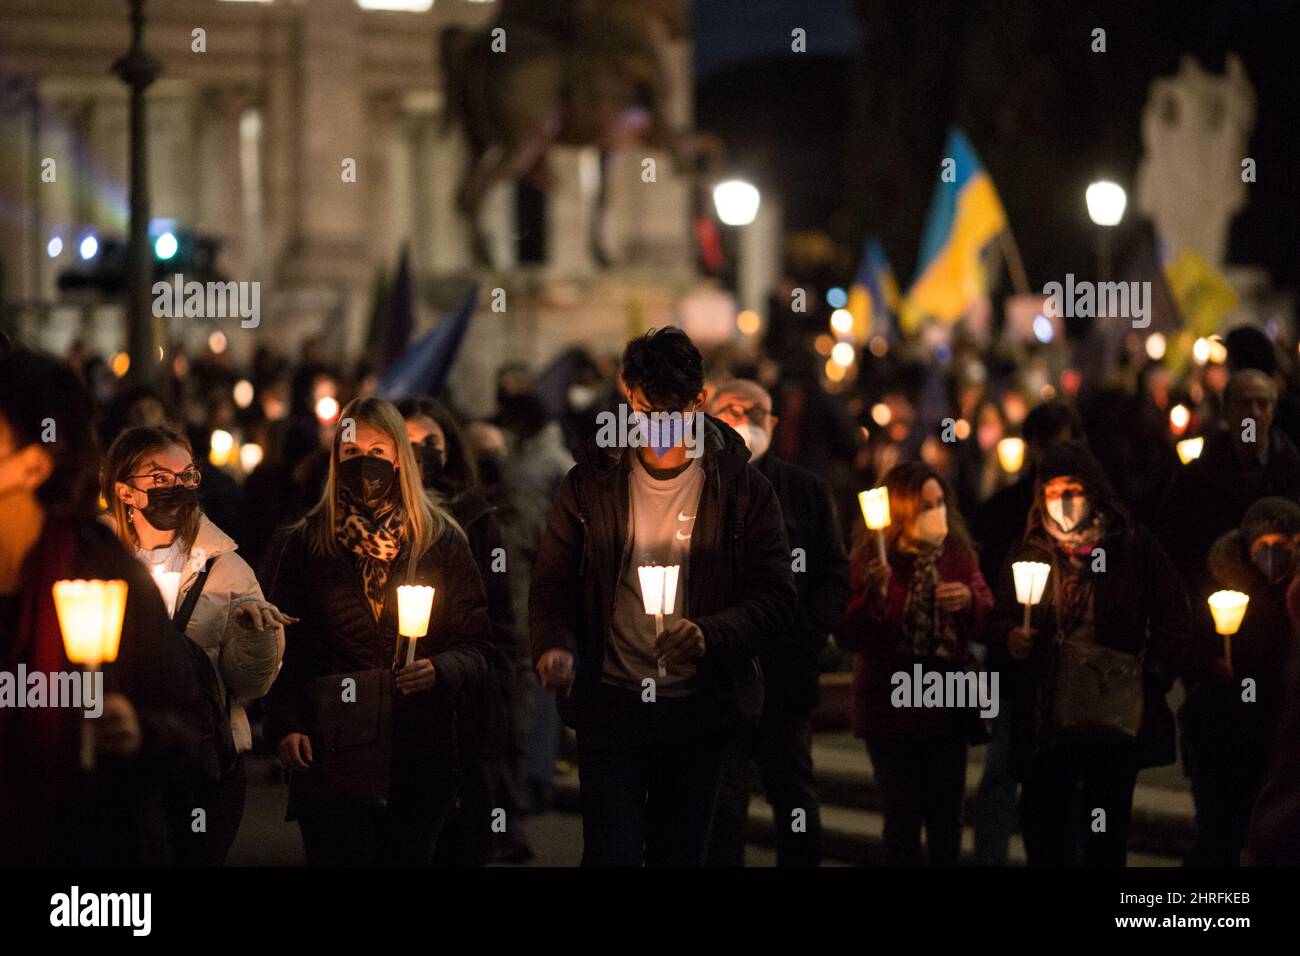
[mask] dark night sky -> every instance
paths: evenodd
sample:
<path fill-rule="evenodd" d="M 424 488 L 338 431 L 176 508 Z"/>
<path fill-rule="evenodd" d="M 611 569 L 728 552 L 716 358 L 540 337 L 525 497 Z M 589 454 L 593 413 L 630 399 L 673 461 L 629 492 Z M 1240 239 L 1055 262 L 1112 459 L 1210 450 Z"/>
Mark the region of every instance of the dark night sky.
<path fill-rule="evenodd" d="M 1228 51 L 1241 55 L 1257 96 L 1257 119 L 1247 153 L 1258 162 L 1258 182 L 1250 186 L 1247 205 L 1232 224 L 1229 262 L 1264 264 L 1280 286 L 1300 286 L 1295 222 L 1300 221 L 1300 87 L 1295 78 L 1300 5 L 1290 0 L 1160 3 L 1037 0 L 696 0 L 697 125 L 722 135 L 737 169 L 781 194 L 789 227 L 826 229 L 855 256 L 866 232 L 880 233 L 901 282 L 909 282 L 946 129 L 953 122 L 965 127 L 1000 191 L 1034 286 L 1070 271 L 1087 272 L 1093 262 L 1093 238 L 1081 195 L 1087 183 L 1104 173 L 1126 185 L 1134 209 L 1134 177 L 1141 151 L 1139 118 L 1152 79 L 1177 72 L 1180 54 L 1193 53 L 1207 69 L 1220 71 Z M 797 25 L 808 30 L 808 54 L 790 53 L 790 30 Z M 1091 29 L 1107 29 L 1108 52 L 1091 53 Z"/>

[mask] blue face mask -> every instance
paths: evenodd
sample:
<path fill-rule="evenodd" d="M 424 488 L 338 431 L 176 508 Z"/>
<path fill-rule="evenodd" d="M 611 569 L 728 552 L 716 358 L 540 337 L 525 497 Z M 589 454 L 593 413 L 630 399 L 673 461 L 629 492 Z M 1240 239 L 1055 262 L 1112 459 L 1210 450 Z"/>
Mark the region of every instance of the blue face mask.
<path fill-rule="evenodd" d="M 671 449 L 682 444 L 687 430 L 693 425 L 694 411 L 672 415 L 663 412 L 657 419 L 651 419 L 656 413 L 633 412 L 633 417 L 636 423 L 642 443 L 653 449 L 658 457 L 662 458 Z"/>

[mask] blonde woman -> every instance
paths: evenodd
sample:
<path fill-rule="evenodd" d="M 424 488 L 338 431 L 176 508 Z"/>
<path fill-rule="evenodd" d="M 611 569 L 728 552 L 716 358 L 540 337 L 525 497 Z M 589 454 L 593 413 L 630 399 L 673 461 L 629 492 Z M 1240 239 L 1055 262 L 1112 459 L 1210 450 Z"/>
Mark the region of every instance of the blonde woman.
<path fill-rule="evenodd" d="M 172 833 L 179 862 L 218 865 L 223 862 L 237 834 L 244 809 L 246 786 L 242 754 L 252 748 L 251 728 L 243 704 L 267 694 L 283 655 L 285 618 L 264 597 L 253 570 L 236 552 L 236 543 L 202 513 L 198 497 L 200 474 L 194 464 L 190 443 L 169 428 L 140 426 L 126 429 L 110 447 L 101 472 L 101 488 L 117 538 L 149 571 L 180 573 L 169 612 L 178 628 L 205 653 L 212 667 L 199 675 L 205 690 L 205 740 L 200 743 L 198 781 L 184 783 L 194 788 L 178 798 Z M 205 827 L 195 831 L 192 815 L 196 807 L 205 810 Z"/>
<path fill-rule="evenodd" d="M 287 533 L 272 558 L 271 600 L 299 620 L 288 627 L 284 670 L 268 698 L 267 732 L 291 776 L 290 818 L 299 820 L 309 864 L 429 864 L 438 833 L 454 801 L 461 776 L 457 758 L 456 703 L 460 688 L 483 679 L 488 668 L 491 638 L 484 589 L 465 536 L 423 490 L 420 469 L 399 412 L 387 401 L 366 397 L 344 408 L 333 443 L 323 495 L 313 509 Z M 417 641 L 412 664 L 399 655 L 397 588 L 407 582 L 436 588 L 428 634 Z"/>

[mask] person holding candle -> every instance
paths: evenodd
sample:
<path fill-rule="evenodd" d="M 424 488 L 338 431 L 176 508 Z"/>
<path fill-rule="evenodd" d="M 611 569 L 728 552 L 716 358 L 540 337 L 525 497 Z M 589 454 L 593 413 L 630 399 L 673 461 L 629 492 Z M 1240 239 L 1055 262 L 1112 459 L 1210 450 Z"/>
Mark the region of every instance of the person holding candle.
<path fill-rule="evenodd" d="M 92 402 L 85 388 L 65 364 L 27 350 L 0 355 L 0 671 L 71 673 L 52 593 L 55 581 L 82 579 L 124 580 L 128 587 L 117 661 L 103 665 L 102 714 L 90 720 L 96 751 L 93 775 L 80 770 L 82 710 L 69 708 L 0 708 L 0 820 L 5 822 L 0 865 L 167 864 L 173 860 L 167 782 L 187 764 L 199 738 L 199 688 L 185 653 L 170 629 L 162 599 L 145 569 L 126 552 L 96 517 L 98 451 L 92 426 Z"/>
<path fill-rule="evenodd" d="M 1082 443 L 1064 442 L 1047 449 L 1040 464 L 1023 543 L 1009 555 L 1000 578 L 997 603 L 988 627 L 989 667 L 999 669 L 1012 697 L 1010 772 L 1022 782 L 1021 828 L 1030 865 L 1125 865 L 1134 786 L 1139 769 L 1174 762 L 1175 726 L 1165 696 L 1186 662 L 1190 611 L 1182 580 L 1154 534 L 1131 518 L 1097 461 Z M 1133 728 L 1109 711 L 1080 715 L 1077 704 L 1098 672 L 1087 661 L 1112 672 L 1128 667 L 1135 673 L 1131 700 L 1123 701 L 1122 714 L 1128 720 L 1140 707 L 1140 719 Z M 1030 608 L 1030 626 L 1023 626 L 1024 605 L 1018 601 L 1011 564 L 1024 561 L 1044 563 L 1050 567 L 1041 601 Z"/>
<path fill-rule="evenodd" d="M 531 857 L 531 850 L 519 829 L 525 808 L 523 772 L 524 746 L 519 720 L 517 672 L 530 668 L 517 637 L 512 600 L 511 566 L 506 557 L 505 539 L 495 511 L 478 488 L 477 472 L 458 421 L 442 403 L 427 398 L 405 399 L 397 405 L 405 420 L 407 433 L 420 460 L 424 488 L 438 496 L 464 531 L 486 590 L 493 637 L 493 662 L 485 681 L 462 694 L 458 723 L 463 774 L 460 800 L 444 824 L 435 858 L 436 863 L 486 865 L 501 850 L 514 859 Z M 496 807 L 506 810 L 506 833 L 496 835 L 488 824 Z"/>
<path fill-rule="evenodd" d="M 1240 528 L 1221 537 L 1210 550 L 1209 569 L 1218 587 L 1238 591 L 1250 597 L 1248 607 L 1236 633 L 1226 638 L 1217 633 L 1211 612 L 1202 599 L 1194 605 L 1191 649 L 1183 678 L 1188 693 L 1179 714 L 1183 737 L 1183 760 L 1196 805 L 1197 840 L 1187 858 L 1188 865 L 1236 866 L 1240 859 L 1252 806 L 1264 775 L 1273 738 L 1273 730 L 1285 691 L 1283 676 L 1288 653 L 1296 646 L 1286 606 L 1286 592 L 1295 575 L 1297 547 L 1300 543 L 1300 506 L 1286 498 L 1266 497 L 1248 507 Z M 1225 653 L 1225 642 L 1230 644 L 1230 660 Z"/>
<path fill-rule="evenodd" d="M 895 466 L 885 475 L 883 486 L 889 490 L 890 522 L 885 528 L 887 561 L 881 562 L 872 533 L 859 528 L 853 552 L 853 595 L 835 633 L 839 645 L 854 652 L 852 712 L 853 733 L 865 741 L 884 799 L 886 865 L 955 865 L 959 858 L 967 747 L 981 728 L 977 710 L 907 709 L 893 705 L 895 673 L 912 674 L 918 663 L 927 672 L 971 671 L 976 665 L 971 645 L 981 639 L 984 620 L 993 603 L 959 513 L 948 505 L 952 495 L 945 481 L 926 464 L 911 462 Z M 921 844 L 922 826 L 927 837 L 924 855 Z"/>
<path fill-rule="evenodd" d="M 806 827 L 796 831 L 789 823 L 775 828 L 778 866 L 816 866 L 820 858 L 820 808 L 812 761 L 812 735 L 810 715 L 818 700 L 819 654 L 842 614 L 849 595 L 849 565 L 831 492 L 825 481 L 803 468 L 779 458 L 769 446 L 777 423 L 769 393 L 754 381 L 736 380 L 719 385 L 709 400 L 710 412 L 741 435 L 757 468 L 771 484 L 779 502 L 792 554 L 803 554 L 805 563 L 795 578 L 799 601 L 795 620 L 784 640 L 771 642 L 760 656 L 766 680 L 763 716 L 757 729 L 730 756 L 724 775 L 711 841 L 710 865 L 742 865 L 749 797 L 745 769 L 750 758 L 758 765 L 766 794 L 776 819 L 790 822 L 795 811 L 803 809 Z"/>
<path fill-rule="evenodd" d="M 422 487 L 420 469 L 400 413 L 387 401 L 364 397 L 343 408 L 332 443 L 324 490 L 317 505 L 283 536 L 268 561 L 271 600 L 296 620 L 287 626 L 284 667 L 267 699 L 266 731 L 286 768 L 294 772 L 290 810 L 301 826 L 308 864 L 430 864 L 440 830 L 460 786 L 455 707 L 461 689 L 484 681 L 492 654 L 490 625 L 483 584 L 464 534 Z M 427 634 L 416 641 L 414 662 L 398 661 L 399 587 L 407 583 L 435 588 Z M 330 777 L 324 740 L 350 733 L 373 756 Z M 376 740 L 375 727 L 387 735 Z"/>
<path fill-rule="evenodd" d="M 704 416 L 703 357 L 685 332 L 672 327 L 653 330 L 627 344 L 621 376 L 626 401 L 641 428 L 632 427 L 623 442 L 617 429 L 601 428 L 579 451 L 554 503 L 533 574 L 529 618 L 533 658 L 543 684 L 560 689 L 564 719 L 577 731 L 583 815 L 583 865 L 704 865 L 724 755 L 761 717 L 764 685 L 758 658 L 763 648 L 787 634 L 794 617 L 796 594 L 782 514 L 770 484 L 751 462 L 743 441 L 732 429 Z M 674 609 L 659 632 L 641 594 L 639 568 L 680 566 Z"/>
<path fill-rule="evenodd" d="M 265 600 L 254 572 L 236 552 L 237 545 L 203 511 L 197 494 L 201 478 L 187 438 L 164 426 L 134 426 L 122 432 L 110 448 L 101 469 L 101 490 L 117 537 L 168 591 L 169 612 L 176 620 L 192 591 L 197 589 L 187 620 L 176 623 L 210 661 L 210 671 L 199 662 L 201 679 L 211 678 L 219 712 L 214 717 L 212 753 L 202 755 L 207 765 L 182 801 L 176 823 L 176 849 L 181 862 L 220 866 L 238 833 L 245 803 L 246 783 L 243 755 L 252 748 L 252 732 L 244 705 L 265 695 L 277 673 L 283 653 L 285 616 Z M 206 810 L 206 829 L 196 834 L 190 824 L 193 807 Z"/>

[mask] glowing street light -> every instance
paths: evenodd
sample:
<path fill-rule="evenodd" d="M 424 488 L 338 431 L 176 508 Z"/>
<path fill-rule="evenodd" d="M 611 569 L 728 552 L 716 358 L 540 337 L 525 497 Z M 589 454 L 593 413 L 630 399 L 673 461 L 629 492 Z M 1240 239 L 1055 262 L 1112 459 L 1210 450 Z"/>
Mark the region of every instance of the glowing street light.
<path fill-rule="evenodd" d="M 760 193 L 754 185 L 742 180 L 734 179 L 718 183 L 713 190 L 713 199 L 718 217 L 724 224 L 732 226 L 745 226 L 751 224 L 756 218 L 760 203 Z"/>

